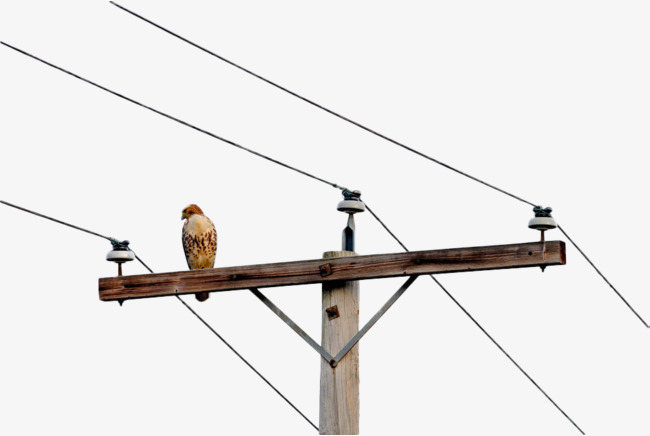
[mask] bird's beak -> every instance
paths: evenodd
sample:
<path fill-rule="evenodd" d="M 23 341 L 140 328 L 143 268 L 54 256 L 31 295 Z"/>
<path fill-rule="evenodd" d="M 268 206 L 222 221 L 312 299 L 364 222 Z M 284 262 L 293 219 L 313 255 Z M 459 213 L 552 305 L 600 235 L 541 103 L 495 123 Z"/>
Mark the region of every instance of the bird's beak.
<path fill-rule="evenodd" d="M 181 219 L 182 220 L 188 218 L 189 218 L 189 214 L 185 213 L 183 213 Z"/>

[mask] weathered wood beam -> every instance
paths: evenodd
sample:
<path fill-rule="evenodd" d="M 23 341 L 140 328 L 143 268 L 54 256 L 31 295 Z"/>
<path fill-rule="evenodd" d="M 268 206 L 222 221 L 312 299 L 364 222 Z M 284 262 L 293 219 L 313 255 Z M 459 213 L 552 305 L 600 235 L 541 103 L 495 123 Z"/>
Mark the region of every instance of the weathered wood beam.
<path fill-rule="evenodd" d="M 561 241 L 548 241 L 544 244 L 539 242 L 504 245 L 434 250 L 404 253 L 370 255 L 244 266 L 227 267 L 201 270 L 103 278 L 99 278 L 99 296 L 102 301 L 111 301 L 188 294 L 205 291 L 209 292 L 319 283 L 342 280 L 347 281 L 404 276 L 543 266 L 562 265 L 566 263 L 565 244 Z"/>

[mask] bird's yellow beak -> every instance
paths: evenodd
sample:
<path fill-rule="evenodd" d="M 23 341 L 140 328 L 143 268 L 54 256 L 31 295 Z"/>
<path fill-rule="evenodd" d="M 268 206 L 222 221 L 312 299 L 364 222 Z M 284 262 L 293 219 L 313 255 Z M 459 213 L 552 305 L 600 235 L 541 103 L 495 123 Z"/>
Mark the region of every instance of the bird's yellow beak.
<path fill-rule="evenodd" d="M 187 212 L 183 212 L 182 215 L 181 220 L 188 218 L 189 218 L 189 214 Z"/>

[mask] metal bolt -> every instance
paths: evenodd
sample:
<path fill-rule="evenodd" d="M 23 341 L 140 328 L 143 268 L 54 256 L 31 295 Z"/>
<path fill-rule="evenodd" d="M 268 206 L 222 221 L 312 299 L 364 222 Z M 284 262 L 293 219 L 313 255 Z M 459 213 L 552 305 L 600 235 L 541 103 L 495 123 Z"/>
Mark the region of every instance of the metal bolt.
<path fill-rule="evenodd" d="M 331 264 L 327 263 L 328 264 L 321 265 L 320 264 L 319 269 L 321 277 L 325 277 L 332 274 L 332 269 Z"/>
<path fill-rule="evenodd" d="M 327 314 L 329 320 L 332 320 L 337 318 L 340 316 L 337 305 L 324 309 Z"/>

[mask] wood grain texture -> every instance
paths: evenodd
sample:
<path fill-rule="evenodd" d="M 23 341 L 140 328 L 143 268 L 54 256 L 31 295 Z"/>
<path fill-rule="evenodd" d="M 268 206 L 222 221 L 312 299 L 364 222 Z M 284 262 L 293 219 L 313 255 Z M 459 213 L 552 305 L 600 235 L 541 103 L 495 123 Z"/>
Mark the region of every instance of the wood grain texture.
<path fill-rule="evenodd" d="M 542 266 L 562 265 L 566 263 L 566 249 L 563 241 L 546 241 L 544 257 L 542 252 L 543 244 L 539 242 L 492 246 L 446 249 L 403 253 L 370 255 L 244 266 L 166 273 L 103 278 L 99 278 L 99 295 L 101 300 L 108 301 L 187 294 L 205 291 L 209 292 L 306 284 L 403 276 Z"/>
<path fill-rule="evenodd" d="M 359 344 L 357 343 L 333 369 L 325 360 L 321 359 L 319 434 L 338 435 L 354 435 L 359 434 Z M 359 330 L 359 281 L 338 281 L 323 283 L 322 288 L 322 337 L 321 346 L 333 356 L 346 346 Z M 334 258 L 356 256 L 353 252 L 345 251 L 325 252 L 324 258 Z M 331 318 L 325 310 L 333 306 L 337 306 L 339 317 Z"/>

